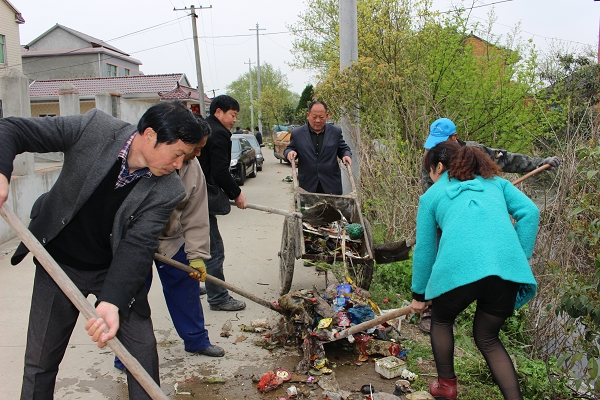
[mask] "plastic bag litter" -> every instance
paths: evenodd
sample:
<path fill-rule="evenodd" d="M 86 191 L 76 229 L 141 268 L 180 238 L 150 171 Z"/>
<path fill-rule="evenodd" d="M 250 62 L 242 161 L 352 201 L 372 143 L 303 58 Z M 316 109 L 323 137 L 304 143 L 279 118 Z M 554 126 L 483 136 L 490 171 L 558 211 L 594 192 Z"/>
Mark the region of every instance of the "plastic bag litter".
<path fill-rule="evenodd" d="M 264 393 L 275 389 L 283 383 L 283 379 L 276 374 L 271 370 L 262 376 L 257 386 L 260 393 Z"/>
<path fill-rule="evenodd" d="M 367 306 L 358 306 L 347 309 L 348 316 L 352 323 L 357 324 L 374 319 L 376 317 L 375 314 L 371 308 Z"/>
<path fill-rule="evenodd" d="M 340 392 L 340 388 L 339 384 L 336 379 L 335 374 L 335 372 L 333 372 L 329 375 L 322 375 L 317 383 L 319 387 L 325 391 L 329 391 L 331 392 L 338 393 Z"/>

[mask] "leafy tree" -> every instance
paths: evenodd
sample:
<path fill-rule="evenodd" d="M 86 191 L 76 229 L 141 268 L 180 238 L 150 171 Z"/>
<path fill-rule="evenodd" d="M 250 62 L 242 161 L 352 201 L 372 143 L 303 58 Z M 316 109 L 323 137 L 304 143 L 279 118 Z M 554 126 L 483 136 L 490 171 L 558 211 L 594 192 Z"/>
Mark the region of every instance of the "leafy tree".
<path fill-rule="evenodd" d="M 306 117 L 306 113 L 308 109 L 308 105 L 314 98 L 314 88 L 312 84 L 308 84 L 303 91 L 300 97 L 300 99 L 294 113 L 295 122 L 303 122 Z"/>
<path fill-rule="evenodd" d="M 251 70 L 252 76 L 253 90 L 254 120 L 256 126 L 258 123 L 258 105 L 262 105 L 263 129 L 268 130 L 270 126 L 279 122 L 285 122 L 289 116 L 289 111 L 286 115 L 286 110 L 294 106 L 297 102 L 298 95 L 289 90 L 290 86 L 285 75 L 279 69 L 275 69 L 271 64 L 265 63 L 261 68 L 261 98 L 259 102 L 257 99 L 257 67 Z M 244 74 L 227 86 L 227 94 L 235 98 L 240 104 L 240 109 L 237 126 L 251 126 L 250 109 L 250 72 Z"/>

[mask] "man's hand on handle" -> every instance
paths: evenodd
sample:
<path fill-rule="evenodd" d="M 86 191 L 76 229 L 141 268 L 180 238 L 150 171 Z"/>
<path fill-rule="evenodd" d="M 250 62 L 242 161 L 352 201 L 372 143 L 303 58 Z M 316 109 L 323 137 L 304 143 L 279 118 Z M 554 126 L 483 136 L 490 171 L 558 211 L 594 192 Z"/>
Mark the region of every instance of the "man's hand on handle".
<path fill-rule="evenodd" d="M 107 341 L 115 337 L 119 327 L 119 320 L 118 307 L 108 302 L 100 302 L 96 308 L 97 313 L 99 314 L 101 318 L 90 318 L 86 323 L 85 328 L 99 348 L 105 347 Z M 107 326 L 108 328 L 108 332 L 104 333 Z"/>
<path fill-rule="evenodd" d="M 543 161 L 543 164 L 548 164 L 551 166 L 550 170 L 557 168 L 561 165 L 562 161 L 561 158 L 560 158 L 556 156 L 552 156 L 552 157 L 545 158 Z"/>
<path fill-rule="evenodd" d="M 350 156 L 345 156 L 342 158 L 342 162 L 346 165 L 350 167 L 351 167 L 352 163 L 352 160 Z"/>
<path fill-rule="evenodd" d="M 195 259 L 190 260 L 189 265 L 198 272 L 191 272 L 190 271 L 189 276 L 201 282 L 205 282 L 207 275 L 206 268 L 204 260 L 200 259 Z"/>
<path fill-rule="evenodd" d="M 241 209 L 245 209 L 247 208 L 246 203 L 246 199 L 244 194 L 242 193 L 244 192 L 240 192 L 240 194 L 234 201 L 236 206 Z"/>
<path fill-rule="evenodd" d="M 298 154 L 294 151 L 292 150 L 288 152 L 287 158 L 290 163 L 291 163 L 296 159 L 297 155 Z"/>
<path fill-rule="evenodd" d="M 9 183 L 7 177 L 2 174 L 0 174 L 0 206 L 2 206 L 6 201 L 8 197 L 9 187 Z"/>

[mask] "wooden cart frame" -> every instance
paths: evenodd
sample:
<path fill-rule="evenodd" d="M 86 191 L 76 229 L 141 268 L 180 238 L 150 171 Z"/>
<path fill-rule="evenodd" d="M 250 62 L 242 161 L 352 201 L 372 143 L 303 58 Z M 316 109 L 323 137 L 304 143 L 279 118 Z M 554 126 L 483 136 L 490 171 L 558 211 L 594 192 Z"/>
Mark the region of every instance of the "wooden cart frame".
<path fill-rule="evenodd" d="M 336 195 L 305 192 L 298 184 L 295 162 L 292 162 L 292 168 L 294 191 L 294 199 L 296 211 L 298 212 L 319 202 L 326 201 L 331 204 L 343 214 L 347 221 L 354 223 L 360 223 L 363 227 L 364 234 L 360 249 L 361 258 L 347 258 L 349 264 L 355 269 L 360 267 L 361 273 L 356 276 L 356 284 L 365 289 L 369 288 L 373 275 L 373 237 L 369 222 L 362 216 L 356 187 L 351 170 L 347 165 L 346 169 L 352 186 L 352 192 L 347 195 Z M 302 259 L 312 261 L 323 261 L 329 264 L 342 260 L 328 254 L 306 254 L 305 249 L 303 228 L 301 219 L 295 217 L 287 216 L 284 221 L 282 236 L 281 247 L 279 254 L 280 260 L 279 276 L 280 280 L 280 294 L 285 294 L 289 292 L 293 278 L 295 259 Z"/>

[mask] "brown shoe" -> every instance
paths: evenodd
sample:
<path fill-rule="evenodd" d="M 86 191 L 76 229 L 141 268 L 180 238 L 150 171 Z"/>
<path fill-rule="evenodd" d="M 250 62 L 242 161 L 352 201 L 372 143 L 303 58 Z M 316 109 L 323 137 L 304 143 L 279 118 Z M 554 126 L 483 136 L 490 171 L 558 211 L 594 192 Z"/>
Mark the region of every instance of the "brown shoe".
<path fill-rule="evenodd" d="M 430 333 L 431 325 L 431 314 L 432 316 L 431 306 L 428 306 L 426 310 L 421 314 L 421 319 L 418 326 L 421 331 L 425 333 Z"/>

